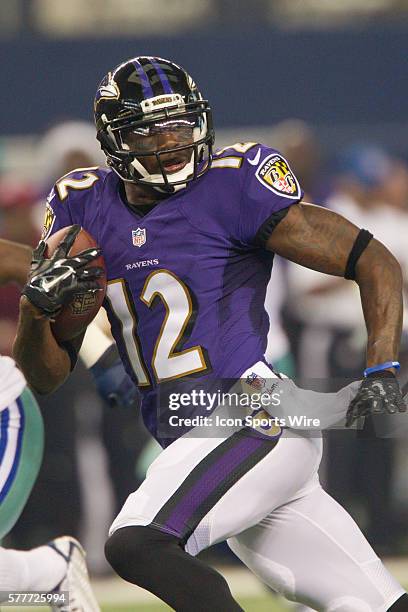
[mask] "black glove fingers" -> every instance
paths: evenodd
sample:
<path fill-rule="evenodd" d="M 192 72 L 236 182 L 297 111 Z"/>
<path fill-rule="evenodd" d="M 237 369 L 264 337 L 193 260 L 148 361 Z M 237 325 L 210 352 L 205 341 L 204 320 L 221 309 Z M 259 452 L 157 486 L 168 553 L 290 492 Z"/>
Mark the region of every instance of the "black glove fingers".
<path fill-rule="evenodd" d="M 80 229 L 79 224 L 69 230 L 69 235 L 59 245 L 52 259 L 44 259 L 32 275 L 28 283 L 23 290 L 24 295 L 48 317 L 53 316 L 60 310 L 61 306 L 70 302 L 77 295 L 102 291 L 99 279 L 106 274 L 104 268 L 98 266 L 92 267 L 86 267 L 99 256 L 101 252 L 99 248 L 90 248 L 83 251 L 76 257 L 66 257 L 66 251 L 70 249 L 73 242 Z M 46 244 L 39 244 L 37 251 L 40 254 L 45 252 Z"/>
<path fill-rule="evenodd" d="M 372 398 L 363 401 L 358 404 L 357 409 L 357 416 L 369 416 L 374 410 L 376 414 L 381 414 L 383 407 L 382 400 L 379 398 Z"/>
<path fill-rule="evenodd" d="M 346 427 L 350 427 L 357 418 L 366 416 L 371 415 L 375 406 L 376 414 L 380 414 L 383 410 L 382 399 L 373 397 L 366 393 L 360 395 L 357 393 L 356 397 L 351 401 L 347 414 L 346 423 Z"/>
<path fill-rule="evenodd" d="M 23 293 L 30 301 L 33 304 L 47 317 L 53 317 L 59 312 L 60 308 L 60 304 L 57 304 L 50 300 L 47 295 L 37 287 L 34 287 L 28 284 L 24 289 Z"/>
<path fill-rule="evenodd" d="M 40 240 L 40 241 L 37 246 L 33 249 L 32 256 L 31 265 L 38 265 L 44 259 L 44 255 L 47 247 L 47 243 L 43 240 Z"/>
<path fill-rule="evenodd" d="M 74 224 L 69 230 L 64 238 L 59 244 L 52 257 L 53 261 L 67 257 L 71 248 L 75 241 L 75 240 L 81 229 L 81 226 L 78 224 Z"/>
<path fill-rule="evenodd" d="M 403 397 L 399 398 L 397 404 L 398 412 L 402 413 L 407 412 L 407 405 Z"/>
<path fill-rule="evenodd" d="M 91 268 L 86 268 L 81 271 L 78 272 L 77 276 L 78 280 L 82 281 L 83 280 L 94 280 L 102 277 L 105 273 L 104 269 L 100 267 L 93 267 Z"/>
<path fill-rule="evenodd" d="M 97 281 L 95 280 L 87 280 L 81 282 L 76 293 L 96 293 L 102 290 Z"/>
<path fill-rule="evenodd" d="M 395 414 L 397 411 L 402 413 L 407 411 L 407 406 L 402 396 L 398 381 L 395 377 L 367 377 L 361 384 L 359 389 L 356 395 L 351 402 L 347 414 L 347 419 L 346 426 L 350 426 L 353 421 L 360 416 L 388 414 Z"/>
<path fill-rule="evenodd" d="M 75 270 L 81 269 L 99 257 L 102 251 L 98 248 L 90 248 L 81 252 L 75 256 L 69 259 L 70 263 Z"/>
<path fill-rule="evenodd" d="M 359 403 L 355 400 L 357 399 L 353 399 L 348 409 L 346 417 L 346 427 L 348 427 L 360 416 L 359 407 Z"/>
<path fill-rule="evenodd" d="M 63 289 L 59 292 L 58 299 L 59 303 L 63 305 L 69 304 L 75 297 L 79 295 L 83 295 L 87 293 L 93 293 L 98 290 L 93 286 L 91 286 L 91 281 L 88 282 L 80 285 L 80 286 L 76 285 L 75 287 L 68 287 Z"/>
<path fill-rule="evenodd" d="M 347 413 L 346 420 L 346 427 L 350 427 L 353 423 L 358 417 L 358 411 L 351 408 L 349 408 Z"/>
<path fill-rule="evenodd" d="M 387 409 L 387 403 L 383 398 L 378 396 L 378 397 L 374 396 L 371 400 L 372 401 L 367 401 L 367 406 L 368 408 L 366 414 L 365 412 L 365 416 L 370 414 L 371 412 L 374 416 L 375 415 L 383 414 Z"/>

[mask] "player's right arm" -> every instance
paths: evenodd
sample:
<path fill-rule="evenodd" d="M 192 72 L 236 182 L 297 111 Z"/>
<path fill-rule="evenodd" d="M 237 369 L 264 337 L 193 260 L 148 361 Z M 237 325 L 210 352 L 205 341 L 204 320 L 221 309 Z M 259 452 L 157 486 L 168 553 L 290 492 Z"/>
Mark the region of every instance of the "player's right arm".
<path fill-rule="evenodd" d="M 50 259 L 46 258 L 46 243 L 42 240 L 34 251 L 28 281 L 24 288 L 20 304 L 20 313 L 17 334 L 13 349 L 14 356 L 32 388 L 41 393 L 50 393 L 62 384 L 75 364 L 78 351 L 82 342 L 83 336 L 73 339 L 68 343 L 58 344 L 53 335 L 50 322 L 57 316 L 62 306 L 70 302 L 77 293 L 98 290 L 97 279 L 101 272 L 99 268 L 87 269 L 87 264 L 100 255 L 99 249 L 88 249 L 72 257 L 68 254 L 81 228 L 77 225 L 72 225 Z"/>
<path fill-rule="evenodd" d="M 20 346 L 16 342 L 16 347 L 20 365 L 25 364 L 24 373 L 31 372 L 32 385 L 36 390 L 46 393 L 51 385 L 62 382 L 69 373 L 70 361 L 67 352 L 57 345 L 51 332 L 49 320 L 43 317 L 40 312 L 23 296 L 21 306 L 24 316 L 20 318 L 19 326 L 23 325 L 24 329 L 19 331 L 20 339 L 24 336 L 24 345 Z M 21 286 L 26 283 L 33 251 L 29 246 L 1 239 L 0 244 L 0 286 L 15 281 Z M 32 354 L 36 354 L 39 349 L 43 355 L 46 367 L 41 369 L 41 373 L 36 372 L 35 363 L 32 359 Z M 40 339 L 40 346 L 37 345 Z M 52 367 L 47 366 L 52 363 Z"/>
<path fill-rule="evenodd" d="M 294 262 L 317 271 L 340 277 L 344 277 L 348 259 L 359 232 L 358 228 L 344 218 L 330 210 L 310 204 L 298 204 L 291 207 L 286 217 L 271 235 L 266 245 L 269 249 Z M 355 279 L 359 287 L 368 336 L 367 355 L 367 367 L 397 360 L 402 326 L 402 275 L 400 265 L 392 254 L 378 240 L 372 239 L 357 262 Z"/>
<path fill-rule="evenodd" d="M 24 289 L 20 304 L 19 321 L 12 354 L 25 375 L 29 384 L 38 392 L 44 394 L 51 393 L 65 381 L 73 367 L 83 339 L 83 335 L 72 340 L 64 345 L 59 345 L 52 334 L 51 320 L 62 304 L 69 300 L 68 292 L 72 290 L 78 292 L 77 282 L 84 269 L 74 270 L 70 280 L 56 284 L 51 292 L 44 291 L 43 277 L 57 272 L 55 266 L 47 267 L 48 260 L 43 260 L 40 268 L 36 267 L 37 281 L 33 283 L 34 274 L 32 269 L 29 282 Z M 82 202 L 76 202 L 75 210 L 77 218 L 71 213 L 70 198 L 71 193 L 86 194 L 82 190 L 87 186 L 91 187 L 98 179 L 97 175 L 87 171 L 83 173 L 74 172 L 58 181 L 48 197 L 47 202 L 43 233 L 44 240 L 63 227 L 77 223 L 78 231 L 82 223 L 81 216 Z M 69 244 L 63 253 L 59 247 L 57 257 L 66 258 L 69 251 Z M 81 282 L 88 282 L 87 278 Z"/>
<path fill-rule="evenodd" d="M 339 215 L 322 207 L 301 203 L 302 195 L 299 185 L 287 162 L 279 153 L 260 147 L 256 157 L 246 157 L 247 178 L 241 202 L 241 239 L 244 243 L 261 246 L 289 260 L 308 268 L 337 277 L 345 277 L 356 281 L 359 287 L 368 336 L 365 377 L 356 396 L 350 404 L 347 417 L 348 426 L 358 417 L 373 414 L 403 412 L 407 410 L 393 369 L 399 365 L 397 360 L 402 326 L 402 278 L 401 269 L 396 259 L 380 242 Z M 248 167 L 259 161 L 259 166 L 254 170 Z"/>
<path fill-rule="evenodd" d="M 20 303 L 20 310 L 17 333 L 13 348 L 13 355 L 31 387 L 40 394 L 47 394 L 53 392 L 64 382 L 70 373 L 72 361 L 66 348 L 59 345 L 53 336 L 49 318 L 30 302 L 26 296 L 22 296 Z M 78 352 L 82 343 L 83 335 L 70 341 L 74 350 Z"/>
<path fill-rule="evenodd" d="M 31 384 L 36 390 L 46 393 L 54 386 L 58 386 L 67 376 L 70 370 L 70 359 L 66 351 L 57 344 L 51 332 L 49 319 L 45 318 L 40 311 L 23 295 L 21 302 L 21 311 L 24 316 L 20 316 L 19 327 L 23 324 L 23 329 L 19 329 L 18 339 L 24 338 L 24 343 L 16 342 L 15 349 L 21 369 L 29 376 Z M 0 239 L 0 286 L 14 281 L 21 286 L 25 285 L 30 268 L 32 256 L 32 250 L 30 246 Z M 45 367 L 41 367 L 41 371 L 37 373 L 36 366 L 41 360 L 33 361 L 32 356 L 37 355 L 39 350 L 42 354 Z"/>
<path fill-rule="evenodd" d="M 31 386 L 40 393 L 50 393 L 62 384 L 69 374 L 75 362 L 76 355 L 82 343 L 82 335 L 62 347 L 57 343 L 52 333 L 50 322 L 56 312 L 64 300 L 59 301 L 58 288 L 56 287 L 50 303 L 46 292 L 41 292 L 41 275 L 49 274 L 50 270 L 41 268 L 36 288 L 26 285 L 20 303 L 20 312 L 16 338 L 14 343 L 13 352 L 15 358 Z M 100 178 L 96 168 L 87 168 L 74 171 L 64 176 L 56 182 L 47 199 L 42 238 L 46 240 L 61 228 L 74 224 L 83 225 L 84 206 L 88 201 L 88 191 Z M 60 252 L 61 257 L 65 257 L 69 250 L 64 254 Z M 33 275 L 32 269 L 30 276 L 32 281 Z M 67 287 L 60 286 L 66 291 Z M 75 282 L 75 273 L 72 278 Z M 52 312 L 54 306 L 56 311 Z"/>

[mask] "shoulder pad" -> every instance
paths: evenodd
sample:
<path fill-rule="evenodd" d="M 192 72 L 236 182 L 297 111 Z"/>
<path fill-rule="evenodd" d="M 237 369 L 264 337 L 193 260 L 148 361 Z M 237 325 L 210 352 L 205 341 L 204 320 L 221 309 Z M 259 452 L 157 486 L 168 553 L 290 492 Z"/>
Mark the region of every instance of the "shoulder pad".
<path fill-rule="evenodd" d="M 237 169 L 241 167 L 246 154 L 250 152 L 257 146 L 260 146 L 255 142 L 248 142 L 244 143 L 236 143 L 232 145 L 228 145 L 220 149 L 216 150 L 211 167 L 218 168 L 233 168 Z"/>
<path fill-rule="evenodd" d="M 61 201 L 65 200 L 71 190 L 76 191 L 82 191 L 90 188 L 101 179 L 103 180 L 110 171 L 107 169 L 96 166 L 92 167 L 75 169 L 58 179 L 55 184 L 55 191 L 58 195 Z"/>

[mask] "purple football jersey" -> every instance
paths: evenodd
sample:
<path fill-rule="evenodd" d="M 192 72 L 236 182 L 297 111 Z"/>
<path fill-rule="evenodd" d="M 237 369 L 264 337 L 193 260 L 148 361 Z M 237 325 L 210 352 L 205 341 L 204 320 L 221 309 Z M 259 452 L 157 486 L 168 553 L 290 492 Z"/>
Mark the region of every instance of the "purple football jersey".
<path fill-rule="evenodd" d="M 142 411 L 147 428 L 164 444 L 157 432 L 157 392 L 164 386 L 173 390 L 185 380 L 235 379 L 264 355 L 269 322 L 264 306 L 266 288 L 271 273 L 273 254 L 262 248 L 280 213 L 302 198 L 302 191 L 286 160 L 276 150 L 254 143 L 245 143 L 224 149 L 215 155 L 211 169 L 202 177 L 159 203 L 145 215 L 128 206 L 121 195 L 121 181 L 112 170 L 92 168 L 74 171 L 59 180 L 48 198 L 44 235 L 48 236 L 65 226 L 77 223 L 87 230 L 101 247 L 107 268 L 108 290 L 105 304 L 117 344 L 127 372 L 139 386 L 143 396 Z"/>

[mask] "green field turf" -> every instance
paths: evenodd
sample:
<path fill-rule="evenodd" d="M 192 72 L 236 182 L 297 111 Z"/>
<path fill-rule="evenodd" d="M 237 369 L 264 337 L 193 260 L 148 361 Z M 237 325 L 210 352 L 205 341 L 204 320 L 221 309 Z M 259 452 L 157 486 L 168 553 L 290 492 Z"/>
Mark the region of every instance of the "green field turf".
<path fill-rule="evenodd" d="M 239 603 L 246 612 L 288 612 L 289 608 L 287 606 L 276 603 L 272 597 L 265 596 L 258 598 L 239 598 Z M 119 605 L 102 605 L 102 612 L 161 612 L 170 611 L 169 607 L 163 604 L 149 604 L 140 602 L 139 604 Z M 22 607 L 21 608 L 0 606 L 0 612 L 29 612 L 49 612 L 49 608 L 41 607 Z"/>
<path fill-rule="evenodd" d="M 240 604 L 246 612 L 288 612 L 289 608 L 286 606 L 278 604 L 270 597 L 261 598 L 240 598 L 239 601 Z M 153 604 L 153 605 L 144 603 L 139 605 L 115 606 L 102 606 L 102 612 L 164 612 L 170 609 L 167 605 Z"/>

